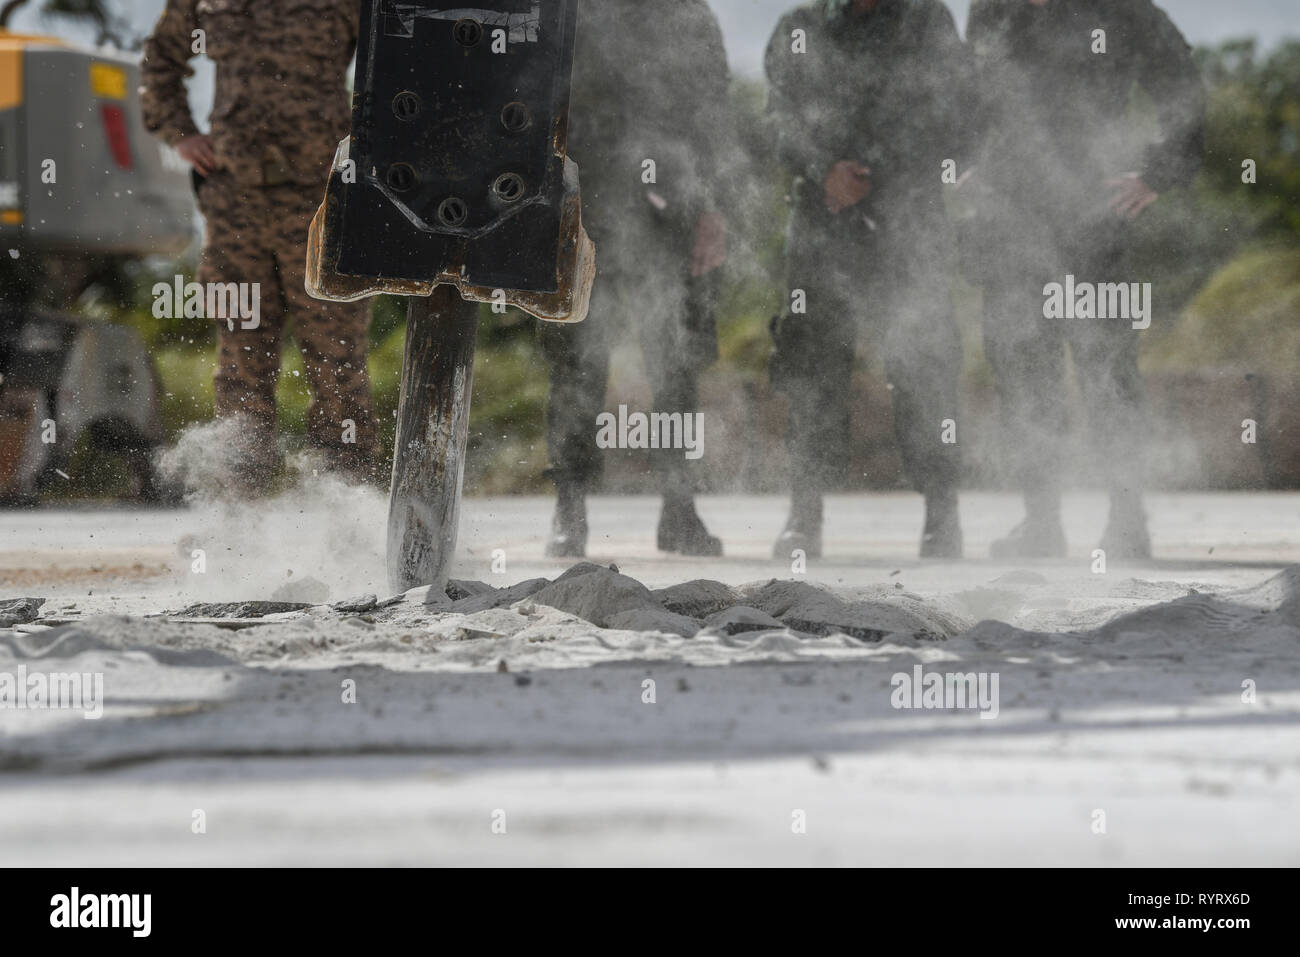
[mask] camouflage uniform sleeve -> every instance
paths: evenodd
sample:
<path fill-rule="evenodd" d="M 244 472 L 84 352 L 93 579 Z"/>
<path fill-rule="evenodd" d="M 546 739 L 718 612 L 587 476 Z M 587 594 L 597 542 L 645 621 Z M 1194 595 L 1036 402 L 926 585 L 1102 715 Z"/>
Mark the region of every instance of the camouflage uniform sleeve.
<path fill-rule="evenodd" d="M 833 162 L 846 157 L 827 158 L 810 120 L 820 107 L 812 101 L 811 91 L 805 88 L 795 58 L 814 55 L 810 53 L 792 53 L 793 31 L 799 26 L 794 17 L 787 15 L 778 24 L 765 51 L 765 71 L 768 82 L 767 110 L 777 157 L 791 172 L 811 182 L 821 183 Z"/>
<path fill-rule="evenodd" d="M 1143 180 L 1158 193 L 1189 181 L 1201 166 L 1205 144 L 1205 90 L 1189 45 L 1167 15 L 1149 0 L 1141 0 L 1133 36 L 1142 38 L 1143 45 L 1138 83 L 1154 102 L 1159 114 L 1162 138 L 1148 148 L 1142 171 Z"/>
<path fill-rule="evenodd" d="M 145 44 L 141 68 L 141 103 L 144 123 L 147 129 L 171 145 L 199 132 L 189 107 L 185 80 L 194 74 L 188 62 L 194 56 L 192 32 L 198 27 L 195 12 L 197 0 L 167 0 L 166 8 Z"/>

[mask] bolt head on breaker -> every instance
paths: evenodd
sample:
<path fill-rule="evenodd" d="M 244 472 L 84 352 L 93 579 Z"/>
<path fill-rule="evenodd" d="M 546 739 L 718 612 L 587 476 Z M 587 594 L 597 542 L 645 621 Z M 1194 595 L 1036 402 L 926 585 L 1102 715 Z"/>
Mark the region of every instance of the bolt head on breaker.
<path fill-rule="evenodd" d="M 322 204 L 310 225 L 306 288 L 315 298 L 349 301 L 383 293 L 427 297 L 438 283 L 454 284 L 465 299 L 508 303 L 548 321 L 581 321 L 586 315 L 595 268 L 595 249 L 582 226 L 577 165 L 566 157 L 569 91 L 578 0 L 477 0 L 473 7 L 415 0 L 362 0 L 350 136 L 338 148 Z"/>

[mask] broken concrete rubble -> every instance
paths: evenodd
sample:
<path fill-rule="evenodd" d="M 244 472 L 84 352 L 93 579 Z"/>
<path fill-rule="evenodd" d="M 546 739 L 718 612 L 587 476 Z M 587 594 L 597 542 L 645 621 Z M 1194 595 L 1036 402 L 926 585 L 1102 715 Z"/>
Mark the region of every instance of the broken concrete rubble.
<path fill-rule="evenodd" d="M 654 591 L 653 596 L 669 611 L 692 618 L 705 619 L 735 605 L 739 601 L 734 589 L 720 582 L 703 579 L 698 579 Z"/>
<path fill-rule="evenodd" d="M 443 640 L 512 635 L 527 627 L 529 641 L 546 641 L 589 625 L 626 632 L 657 633 L 693 638 L 702 630 L 730 637 L 767 632 L 783 632 L 792 640 L 841 634 L 872 643 L 886 639 L 941 640 L 961 632 L 969 624 L 928 602 L 885 584 L 859 587 L 850 595 L 801 581 L 773 580 L 735 587 L 703 578 L 653 591 L 613 567 L 580 561 L 552 580 L 537 577 L 501 589 L 481 581 L 451 580 L 444 589 L 418 588 L 382 602 L 367 594 L 327 606 L 300 602 L 250 602 L 193 604 L 175 616 L 216 620 L 256 619 L 306 610 L 314 618 L 376 613 L 381 622 L 408 622 Z"/>
<path fill-rule="evenodd" d="M 26 624 L 36 620 L 40 613 L 40 608 L 47 599 L 41 598 L 35 598 L 26 597 L 13 599 L 0 600 L 0 628 L 9 628 L 19 624 Z"/>
<path fill-rule="evenodd" d="M 447 582 L 445 593 L 448 599 L 454 602 L 462 599 L 498 591 L 495 587 L 484 582 L 473 580 L 460 580 L 452 579 Z"/>
<path fill-rule="evenodd" d="M 278 601 L 246 601 L 244 602 L 209 603 L 196 603 L 176 612 L 168 613 L 173 617 L 186 618 L 241 619 L 256 618 L 302 610 L 311 607 L 310 603 Z"/>
<path fill-rule="evenodd" d="M 643 608 L 616 613 L 608 618 L 608 627 L 621 630 L 675 634 L 689 638 L 695 636 L 700 629 L 700 623 L 695 619 L 668 611 Z"/>
<path fill-rule="evenodd" d="M 613 616 L 637 610 L 664 613 L 665 609 L 644 585 L 634 579 L 605 568 L 584 563 L 573 568 L 530 597 L 533 602 L 566 611 L 601 627 L 615 627 L 609 623 Z"/>
<path fill-rule="evenodd" d="M 330 606 L 335 612 L 357 614 L 367 612 L 376 608 L 378 604 L 377 596 L 368 594 L 335 603 Z"/>
<path fill-rule="evenodd" d="M 778 619 L 793 630 L 823 636 L 840 633 L 869 642 L 881 641 L 887 636 L 909 637 L 919 640 L 943 640 L 960 633 L 966 622 L 908 596 L 892 593 L 888 599 L 844 599 L 824 588 L 804 582 L 774 579 L 763 584 L 745 586 L 740 590 L 743 603 Z"/>
<path fill-rule="evenodd" d="M 492 588 L 487 592 L 471 595 L 452 602 L 448 610 L 463 614 L 469 614 L 494 608 L 506 608 L 521 600 L 528 598 L 552 582 L 545 578 L 536 578 L 523 581 L 507 588 Z"/>
<path fill-rule="evenodd" d="M 709 617 L 704 624 L 707 629 L 720 632 L 729 636 L 753 631 L 778 630 L 785 628 L 785 623 L 757 609 L 742 605 L 737 605 L 718 612 Z"/>

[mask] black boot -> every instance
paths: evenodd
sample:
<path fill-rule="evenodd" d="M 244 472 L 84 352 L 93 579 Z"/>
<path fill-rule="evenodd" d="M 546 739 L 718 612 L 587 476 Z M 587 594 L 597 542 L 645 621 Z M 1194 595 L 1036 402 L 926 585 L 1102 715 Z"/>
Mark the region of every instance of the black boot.
<path fill-rule="evenodd" d="M 1110 560 L 1139 560 L 1151 558 L 1151 546 L 1146 517 L 1140 494 L 1126 491 L 1116 491 L 1111 494 L 1108 523 L 1099 546 Z"/>
<path fill-rule="evenodd" d="M 926 517 L 920 549 L 920 558 L 961 559 L 963 551 L 963 537 L 959 519 L 958 496 L 955 489 L 946 489 L 926 494 Z"/>
<path fill-rule="evenodd" d="M 588 533 L 585 502 L 585 487 L 580 483 L 569 480 L 557 480 L 557 504 L 553 519 L 551 533 L 544 550 L 547 557 L 573 558 L 584 558 Z"/>
<path fill-rule="evenodd" d="M 789 561 L 794 550 L 802 550 L 806 558 L 820 558 L 822 553 L 823 500 L 820 490 L 796 490 L 792 495 L 789 517 L 773 548 L 773 559 L 780 561 Z"/>
<path fill-rule="evenodd" d="M 724 553 L 720 538 L 710 535 L 695 509 L 692 495 L 680 493 L 669 493 L 664 496 L 663 506 L 657 530 L 657 545 L 659 550 L 693 556 L 719 557 Z"/>

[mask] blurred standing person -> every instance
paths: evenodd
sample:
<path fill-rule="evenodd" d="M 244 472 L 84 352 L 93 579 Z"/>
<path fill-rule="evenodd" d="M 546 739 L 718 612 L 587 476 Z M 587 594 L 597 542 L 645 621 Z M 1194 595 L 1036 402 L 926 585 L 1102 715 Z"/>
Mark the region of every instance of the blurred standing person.
<path fill-rule="evenodd" d="M 850 430 L 850 383 L 858 328 L 865 325 L 882 345 L 893 404 L 895 431 L 907 479 L 925 498 L 926 513 L 920 548 L 921 557 L 957 558 L 963 553 L 957 494 L 960 464 L 954 437 L 962 349 L 950 299 L 954 242 L 941 191 L 945 160 L 963 160 L 969 73 L 967 55 L 950 13 L 940 0 L 818 0 L 790 11 L 778 24 L 766 51 L 769 103 L 780 157 L 797 177 L 787 243 L 788 305 L 773 326 L 772 382 L 789 397 L 788 447 L 793 477 L 791 512 L 772 554 L 787 561 L 796 548 L 813 558 L 822 552 L 822 495 L 842 481 Z"/>
<path fill-rule="evenodd" d="M 588 535 L 585 498 L 603 472 L 597 440 L 597 418 L 604 410 L 611 349 L 621 335 L 635 329 L 657 412 L 689 414 L 698 410 L 698 375 L 718 357 L 714 314 L 719 268 L 726 256 L 725 173 L 729 143 L 728 70 L 719 24 L 704 0 L 585 0 L 581 5 L 571 93 L 568 150 L 581 169 L 584 225 L 597 247 L 597 272 L 588 320 L 574 326 L 540 323 L 539 338 L 551 372 L 547 414 L 549 469 L 557 490 L 557 506 L 546 551 L 551 557 L 583 557 Z M 705 556 L 721 555 L 721 540 L 709 534 L 694 507 L 695 479 L 681 449 L 660 449 L 653 453 L 664 492 L 656 542 L 662 551 Z"/>
<path fill-rule="evenodd" d="M 308 416 L 308 436 L 333 467 L 361 478 L 379 472 L 377 430 L 366 366 L 370 304 L 325 302 L 311 298 L 304 289 L 307 232 L 337 147 L 351 127 L 345 76 L 358 39 L 356 0 L 296 0 L 291 14 L 282 5 L 251 0 L 170 0 L 144 47 L 142 102 L 145 124 L 193 167 L 199 207 L 207 222 L 197 279 L 202 283 L 260 284 L 258 323 L 218 321 L 219 356 L 215 379 L 217 417 L 241 416 L 246 426 L 234 451 L 241 473 L 253 486 L 266 481 L 278 462 L 275 392 L 283 337 L 291 324 L 313 396 Z M 200 133 L 190 112 L 184 80 L 193 74 L 187 61 L 204 52 L 216 65 L 215 96 L 208 134 Z"/>
<path fill-rule="evenodd" d="M 1089 283 L 1126 283 L 1134 277 L 1121 275 L 1132 221 L 1164 191 L 1193 177 L 1203 152 L 1204 92 L 1188 43 L 1152 0 L 973 0 L 967 36 L 976 58 L 985 137 L 971 182 L 977 227 L 966 249 L 968 265 L 985 290 L 984 337 L 999 390 L 1008 457 L 1026 498 L 1024 521 L 993 546 L 994 557 L 1055 557 L 1067 553 L 1061 518 L 1061 437 L 1067 428 L 1063 371 L 1067 343 L 1078 374 L 1094 438 L 1094 448 L 1108 475 L 1110 508 L 1101 546 L 1110 558 L 1146 558 L 1152 552 L 1142 500 L 1143 390 L 1138 368 L 1138 328 L 1117 318 L 1045 318 L 1044 300 L 1049 284 L 1065 284 L 1068 275 Z M 1154 143 L 1134 130 L 1127 108 L 1135 85 L 1149 95 L 1159 115 L 1161 138 Z"/>
<path fill-rule="evenodd" d="M 995 558 L 1064 557 L 1067 547 L 1061 521 L 1061 439 L 1067 424 L 1063 378 L 1066 344 L 1078 370 L 1096 451 L 1108 474 L 1111 513 L 1100 543 L 1109 558 L 1148 558 L 1152 551 L 1143 504 L 1144 397 L 1138 366 L 1138 328 L 1114 319 L 1046 319 L 1043 306 L 1046 287 L 1074 275 L 1081 282 L 1128 282 L 1122 273 L 1132 222 L 1167 189 L 1189 180 L 1199 167 L 1204 143 L 1205 94 L 1189 46 L 1167 15 L 1150 0 L 974 0 L 966 33 L 976 60 L 985 137 L 969 186 L 980 215 L 966 255 L 984 289 L 984 338 L 1000 396 L 1010 464 L 1024 491 L 1024 521 L 992 546 Z M 1153 143 L 1135 131 L 1127 107 L 1135 85 L 1149 95 L 1160 118 L 1161 138 Z"/>

